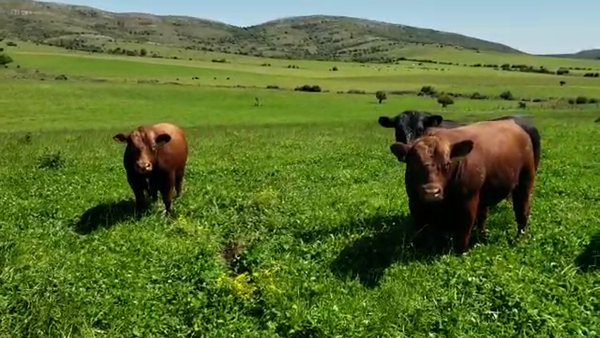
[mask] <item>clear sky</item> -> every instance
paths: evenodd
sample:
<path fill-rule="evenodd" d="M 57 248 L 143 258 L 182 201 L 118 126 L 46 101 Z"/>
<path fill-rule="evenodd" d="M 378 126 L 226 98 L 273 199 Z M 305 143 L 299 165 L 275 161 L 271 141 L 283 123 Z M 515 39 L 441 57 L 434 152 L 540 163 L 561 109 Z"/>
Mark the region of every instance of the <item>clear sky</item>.
<path fill-rule="evenodd" d="M 118 12 L 139 12 L 157 14 L 185 15 L 214 20 L 240 26 L 248 26 L 283 17 L 320 14 L 350 16 L 434 29 L 462 34 L 505 44 L 528 53 L 543 54 L 577 52 L 584 49 L 600 48 L 600 0 L 571 0 L 567 1 L 533 0 L 509 0 L 495 1 L 473 0 L 430 0 L 421 1 L 381 0 L 377 1 L 337 0 L 172 0 L 165 1 L 148 0 L 61 0 L 57 2 L 87 5 L 101 9 Z"/>

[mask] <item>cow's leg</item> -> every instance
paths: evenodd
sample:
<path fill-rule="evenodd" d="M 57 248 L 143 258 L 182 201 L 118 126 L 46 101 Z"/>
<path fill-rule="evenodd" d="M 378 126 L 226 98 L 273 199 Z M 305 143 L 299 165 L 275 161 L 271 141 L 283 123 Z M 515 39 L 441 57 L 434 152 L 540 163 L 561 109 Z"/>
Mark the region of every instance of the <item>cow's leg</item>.
<path fill-rule="evenodd" d="M 171 206 L 173 198 L 173 193 L 175 182 L 175 172 L 171 171 L 163 174 L 161 178 L 159 187 L 165 208 L 166 214 L 170 215 L 172 214 L 171 210 Z"/>
<path fill-rule="evenodd" d="M 489 211 L 489 207 L 481 207 L 478 209 L 476 221 L 477 227 L 477 234 L 478 240 L 485 241 L 486 237 L 486 222 L 488 215 Z"/>
<path fill-rule="evenodd" d="M 175 188 L 177 193 L 177 197 L 181 196 L 182 192 L 182 188 L 185 171 L 184 168 L 176 173 L 175 180 Z"/>
<path fill-rule="evenodd" d="M 455 222 L 454 226 L 455 230 L 454 246 L 457 253 L 463 253 L 467 251 L 470 243 L 470 237 L 478 212 L 479 196 L 475 195 L 455 208 Z"/>
<path fill-rule="evenodd" d="M 524 169 L 520 176 L 519 183 L 512 192 L 513 202 L 513 208 L 518 228 L 517 239 L 521 238 L 526 233 L 528 220 L 530 209 L 530 201 L 531 193 L 533 189 L 535 173 L 532 169 Z"/>
<path fill-rule="evenodd" d="M 127 179 L 129 184 L 133 191 L 135 196 L 136 208 L 136 212 L 139 213 L 145 209 L 146 205 L 145 194 L 144 194 L 147 187 L 147 182 L 145 178 L 139 175 L 135 174 L 131 174 L 127 173 Z"/>

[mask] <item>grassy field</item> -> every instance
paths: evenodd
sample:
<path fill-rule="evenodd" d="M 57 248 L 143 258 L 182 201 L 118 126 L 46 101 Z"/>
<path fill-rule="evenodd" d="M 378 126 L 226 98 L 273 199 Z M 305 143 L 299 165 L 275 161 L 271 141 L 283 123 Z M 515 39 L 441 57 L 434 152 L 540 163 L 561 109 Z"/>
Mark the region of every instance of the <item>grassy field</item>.
<path fill-rule="evenodd" d="M 0 132 L 5 142 L 0 151 L 0 303 L 0 337 L 45 336 L 176 337 L 593 337 L 600 334 L 600 276 L 595 265 L 599 248 L 600 153 L 597 140 L 600 111 L 597 105 L 569 105 L 554 101 L 531 104 L 523 111 L 515 101 L 457 99 L 455 104 L 442 110 L 433 98 L 402 94 L 378 105 L 373 95 L 336 94 L 341 89 L 415 89 L 428 85 L 460 91 L 500 92 L 511 88 L 515 95 L 578 96 L 600 97 L 600 80 L 568 77 L 565 88 L 552 84 L 562 77 L 454 67 L 452 71 L 413 70 L 401 65 L 390 66 L 338 64 L 339 72 L 328 71 L 333 63 L 284 61 L 238 57 L 232 63 L 107 57 L 23 47 L 7 50 L 16 61 L 0 72 Z M 404 168 L 389 151 L 393 132 L 378 126 L 377 117 L 409 109 L 423 109 L 461 120 L 480 120 L 519 112 L 533 116 L 542 134 L 542 159 L 535 187 L 528 238 L 515 245 L 516 224 L 509 204 L 504 201 L 490 214 L 488 242 L 476 245 L 465 256 L 427 254 L 410 244 L 411 226 L 403 180 Z M 140 221 L 132 218 L 133 198 L 122 165 L 123 146 L 112 140 L 113 135 L 141 124 L 167 120 L 182 125 L 191 146 L 183 197 L 174 201 L 176 220 L 163 219 L 159 202 Z M 266 84 L 292 88 L 306 83 L 320 85 L 331 93 L 310 93 L 263 89 Z M 290 63 L 301 65 L 301 69 L 283 68 Z M 64 73 L 68 81 L 53 80 Z M 257 96 L 262 106 L 253 106 Z M 226 85 L 248 88 L 220 88 Z"/>

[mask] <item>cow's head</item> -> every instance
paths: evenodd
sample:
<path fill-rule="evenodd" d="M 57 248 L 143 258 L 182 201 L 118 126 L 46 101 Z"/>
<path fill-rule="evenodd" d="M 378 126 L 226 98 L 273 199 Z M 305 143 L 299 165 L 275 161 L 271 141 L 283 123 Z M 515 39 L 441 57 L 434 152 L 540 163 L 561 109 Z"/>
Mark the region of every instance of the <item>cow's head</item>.
<path fill-rule="evenodd" d="M 170 135 L 164 133 L 158 134 L 151 128 L 140 127 L 128 133 L 120 133 L 114 136 L 113 139 L 118 142 L 127 143 L 127 146 L 125 155 L 129 161 L 133 162 L 134 168 L 136 171 L 142 174 L 146 174 L 152 171 L 156 161 L 156 157 L 158 148 L 169 142 L 171 139 Z"/>
<path fill-rule="evenodd" d="M 473 141 L 468 140 L 452 143 L 445 139 L 435 136 L 424 136 L 416 141 L 413 145 L 399 142 L 394 143 L 390 148 L 399 161 L 406 163 L 406 174 L 411 176 L 408 184 L 412 185 L 419 196 L 425 202 L 432 202 L 441 201 L 444 197 L 444 192 L 451 175 L 449 175 L 454 164 L 470 153 L 473 148 Z"/>
<path fill-rule="evenodd" d="M 413 111 L 406 111 L 393 117 L 382 116 L 377 120 L 381 126 L 385 128 L 395 128 L 395 136 L 396 142 L 410 143 L 422 135 L 427 128 L 440 126 L 443 120 L 443 117 L 439 115 L 432 115 L 428 113 Z"/>

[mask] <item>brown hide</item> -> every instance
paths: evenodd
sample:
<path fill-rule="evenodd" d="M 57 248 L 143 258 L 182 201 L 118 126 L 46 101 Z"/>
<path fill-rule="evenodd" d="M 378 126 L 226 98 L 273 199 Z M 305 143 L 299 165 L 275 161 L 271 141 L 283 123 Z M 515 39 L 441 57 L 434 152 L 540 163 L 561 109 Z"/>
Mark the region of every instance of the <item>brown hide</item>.
<path fill-rule="evenodd" d="M 160 191 L 165 207 L 166 212 L 170 214 L 174 188 L 179 196 L 182 191 L 182 186 L 188 152 L 188 147 L 185 133 L 175 125 L 168 123 L 160 123 L 155 125 L 141 126 L 126 134 L 121 133 L 114 136 L 115 141 L 128 144 L 124 152 L 123 163 L 126 170 L 128 181 L 135 195 L 138 212 L 146 206 L 145 193 L 146 191 L 152 199 L 157 199 L 157 192 Z"/>
<path fill-rule="evenodd" d="M 485 222 L 489 209 L 512 194 L 514 211 L 518 225 L 519 236 L 525 233 L 529 213 L 530 197 L 536 173 L 532 142 L 527 133 L 512 120 L 481 122 L 453 129 L 431 128 L 412 144 L 396 143 L 391 146 L 391 150 L 397 157 L 399 161 L 406 162 L 405 184 L 409 200 L 410 211 L 418 228 L 428 224 L 453 230 L 455 234 L 455 249 L 459 252 L 467 251 L 472 227 L 477 222 L 481 233 L 485 233 Z"/>

